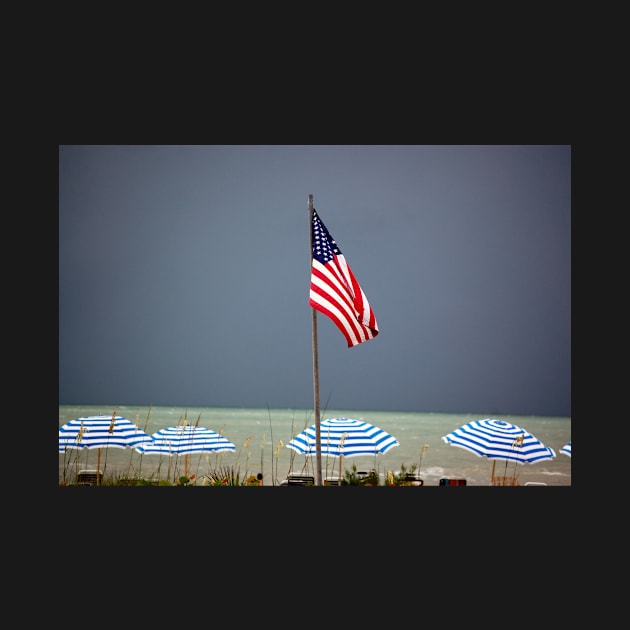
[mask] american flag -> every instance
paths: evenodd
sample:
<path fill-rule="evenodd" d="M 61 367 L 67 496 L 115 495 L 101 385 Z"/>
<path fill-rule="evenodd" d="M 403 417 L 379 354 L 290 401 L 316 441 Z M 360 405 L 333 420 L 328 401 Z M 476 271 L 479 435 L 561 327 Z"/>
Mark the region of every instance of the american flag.
<path fill-rule="evenodd" d="M 348 347 L 353 347 L 378 335 L 378 328 L 374 313 L 367 299 L 337 244 L 313 208 L 312 228 L 312 242 L 313 246 L 309 302 L 310 306 L 327 316 L 335 323 L 346 339 Z"/>

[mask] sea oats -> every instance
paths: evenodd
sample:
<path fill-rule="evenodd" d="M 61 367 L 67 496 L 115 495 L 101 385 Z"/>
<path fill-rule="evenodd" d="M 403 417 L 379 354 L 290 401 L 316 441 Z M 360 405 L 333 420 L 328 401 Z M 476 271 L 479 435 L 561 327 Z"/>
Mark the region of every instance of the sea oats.
<path fill-rule="evenodd" d="M 152 407 L 152 405 L 151 405 L 147 413 L 147 417 L 145 423 L 144 430 L 146 433 L 148 425 L 151 411 Z"/>
<path fill-rule="evenodd" d="M 80 429 L 77 435 L 76 439 L 76 443 L 80 443 L 81 441 L 85 430 L 83 421 L 82 420 L 80 427 Z"/>
<path fill-rule="evenodd" d="M 341 437 L 340 440 L 339 445 L 339 449 L 340 453 L 343 452 L 344 443 L 346 438 L 348 437 L 348 433 L 346 432 L 344 432 Z"/>
<path fill-rule="evenodd" d="M 108 432 L 111 434 L 113 434 L 116 416 L 117 414 L 117 409 L 115 409 L 113 413 L 111 422 L 109 428 Z"/>

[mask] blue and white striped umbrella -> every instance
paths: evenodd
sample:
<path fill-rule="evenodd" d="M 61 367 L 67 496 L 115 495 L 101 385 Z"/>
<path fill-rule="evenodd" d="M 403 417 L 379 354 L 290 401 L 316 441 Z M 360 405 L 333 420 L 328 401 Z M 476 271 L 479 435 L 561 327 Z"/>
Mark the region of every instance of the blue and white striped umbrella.
<path fill-rule="evenodd" d="M 571 441 L 568 442 L 568 443 L 563 446 L 560 450 L 560 453 L 562 453 L 570 457 L 571 457 Z"/>
<path fill-rule="evenodd" d="M 383 454 L 395 446 L 399 446 L 399 442 L 392 436 L 378 427 L 360 420 L 343 418 L 334 418 L 320 421 L 320 432 L 321 454 L 336 457 L 346 457 Z M 316 426 L 312 425 L 290 440 L 286 446 L 301 454 L 310 455 L 316 455 Z"/>
<path fill-rule="evenodd" d="M 546 446 L 539 440 L 524 429 L 505 421 L 491 418 L 480 420 L 475 420 L 442 437 L 447 444 L 465 449 L 479 456 L 495 460 L 513 461 L 522 464 L 530 464 L 545 460 L 551 460 L 556 456 L 553 449 Z"/>
<path fill-rule="evenodd" d="M 82 417 L 69 421 L 59 428 L 59 453 L 64 452 L 68 449 L 121 448 L 135 448 L 143 444 L 151 443 L 153 438 L 140 429 L 131 421 L 114 413 L 113 415 L 92 416 Z"/>
<path fill-rule="evenodd" d="M 156 432 L 151 436 L 152 442 L 137 446 L 136 451 L 142 454 L 181 455 L 187 455 L 196 453 L 213 452 L 235 451 L 235 445 L 222 435 L 210 429 L 192 425 L 169 426 Z"/>

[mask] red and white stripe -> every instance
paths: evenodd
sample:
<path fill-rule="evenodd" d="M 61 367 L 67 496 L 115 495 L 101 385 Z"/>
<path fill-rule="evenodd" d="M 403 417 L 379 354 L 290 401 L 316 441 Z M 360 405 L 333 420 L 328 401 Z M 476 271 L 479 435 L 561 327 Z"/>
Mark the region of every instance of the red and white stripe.
<path fill-rule="evenodd" d="M 345 337 L 348 347 L 352 347 L 371 339 L 378 335 L 378 328 L 374 313 L 365 295 L 343 255 L 335 255 L 331 261 L 324 265 L 314 258 L 312 262 L 309 301 L 310 306 L 327 316 L 332 320 Z"/>

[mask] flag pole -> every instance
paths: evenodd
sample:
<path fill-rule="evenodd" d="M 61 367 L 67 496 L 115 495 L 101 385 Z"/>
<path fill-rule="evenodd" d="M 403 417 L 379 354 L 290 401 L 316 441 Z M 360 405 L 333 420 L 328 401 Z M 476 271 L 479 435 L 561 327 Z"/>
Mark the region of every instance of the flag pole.
<path fill-rule="evenodd" d="M 320 412 L 319 381 L 318 354 L 317 321 L 317 312 L 315 308 L 312 308 L 312 341 L 313 363 L 314 412 L 316 432 L 316 465 L 315 486 L 322 486 L 321 445 Z M 312 266 L 313 254 L 313 195 L 309 193 L 308 200 L 309 222 L 310 246 L 310 260 Z"/>

